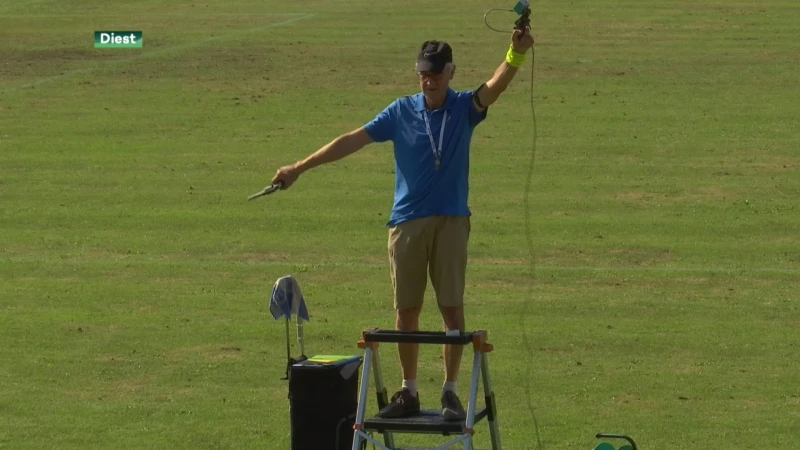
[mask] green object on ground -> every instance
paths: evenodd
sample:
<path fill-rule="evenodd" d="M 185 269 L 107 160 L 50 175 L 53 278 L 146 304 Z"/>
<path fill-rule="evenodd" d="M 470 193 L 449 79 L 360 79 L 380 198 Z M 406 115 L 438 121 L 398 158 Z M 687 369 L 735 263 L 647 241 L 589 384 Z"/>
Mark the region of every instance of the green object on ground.
<path fill-rule="evenodd" d="M 616 450 L 614 446 L 612 444 L 606 443 L 605 442 L 596 446 L 593 450 Z"/>

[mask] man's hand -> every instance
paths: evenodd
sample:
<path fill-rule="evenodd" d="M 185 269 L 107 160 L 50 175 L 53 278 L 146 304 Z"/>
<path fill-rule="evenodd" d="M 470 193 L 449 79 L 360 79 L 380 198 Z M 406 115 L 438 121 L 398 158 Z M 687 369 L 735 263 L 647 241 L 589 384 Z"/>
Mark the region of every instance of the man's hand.
<path fill-rule="evenodd" d="M 284 166 L 278 169 L 275 175 L 272 180 L 272 184 L 276 184 L 280 182 L 284 183 L 281 189 L 288 189 L 297 179 L 301 173 L 301 171 L 296 164 L 292 164 L 294 165 Z"/>
<path fill-rule="evenodd" d="M 515 52 L 522 54 L 526 53 L 534 44 L 534 38 L 530 34 L 530 28 L 528 25 L 524 31 L 516 29 L 513 31 L 511 39 L 512 41 L 512 47 Z"/>

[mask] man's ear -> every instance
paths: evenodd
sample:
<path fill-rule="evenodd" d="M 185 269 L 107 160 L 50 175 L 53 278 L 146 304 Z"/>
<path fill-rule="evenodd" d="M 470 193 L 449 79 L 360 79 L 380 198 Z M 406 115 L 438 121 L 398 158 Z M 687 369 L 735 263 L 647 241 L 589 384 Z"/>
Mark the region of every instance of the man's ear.
<path fill-rule="evenodd" d="M 454 76 L 456 70 L 456 66 L 454 65 L 453 64 L 450 73 L 449 79 L 452 80 Z"/>

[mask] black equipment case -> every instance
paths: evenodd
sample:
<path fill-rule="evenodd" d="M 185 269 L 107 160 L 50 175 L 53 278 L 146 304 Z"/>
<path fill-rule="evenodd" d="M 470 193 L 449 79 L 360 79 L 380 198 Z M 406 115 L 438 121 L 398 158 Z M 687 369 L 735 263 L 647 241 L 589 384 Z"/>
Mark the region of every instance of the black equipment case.
<path fill-rule="evenodd" d="M 361 356 L 318 355 L 311 358 L 294 361 L 289 367 L 289 395 L 292 450 L 350 450 L 354 439 L 353 430 L 358 404 L 358 390 L 359 370 L 363 360 Z"/>

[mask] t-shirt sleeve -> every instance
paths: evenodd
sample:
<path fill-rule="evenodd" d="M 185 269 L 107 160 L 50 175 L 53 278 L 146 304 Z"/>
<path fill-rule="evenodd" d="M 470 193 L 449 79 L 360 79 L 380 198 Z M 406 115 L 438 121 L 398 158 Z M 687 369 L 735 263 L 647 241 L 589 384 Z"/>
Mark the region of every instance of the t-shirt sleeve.
<path fill-rule="evenodd" d="M 481 112 L 478 111 L 477 107 L 474 103 L 472 98 L 475 90 L 468 90 L 462 92 L 461 101 L 466 104 L 467 111 L 468 109 L 469 123 L 474 127 L 481 123 L 487 117 L 488 111 L 488 107 Z"/>
<path fill-rule="evenodd" d="M 372 120 L 365 124 L 364 128 L 366 132 L 374 142 L 383 142 L 391 140 L 394 138 L 394 130 L 396 129 L 397 113 L 397 100 L 395 100 L 382 111 L 375 116 Z"/>

